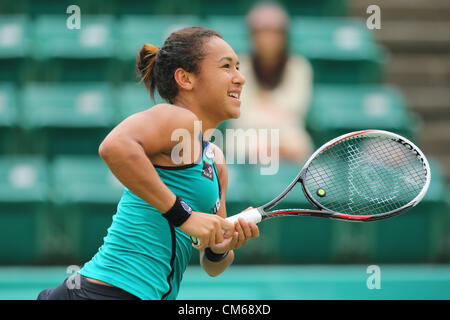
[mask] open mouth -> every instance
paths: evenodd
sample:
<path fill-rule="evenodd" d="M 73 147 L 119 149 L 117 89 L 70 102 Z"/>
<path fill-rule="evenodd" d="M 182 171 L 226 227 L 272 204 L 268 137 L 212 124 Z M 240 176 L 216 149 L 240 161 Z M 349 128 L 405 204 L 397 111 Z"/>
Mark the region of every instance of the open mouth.
<path fill-rule="evenodd" d="M 228 96 L 233 98 L 239 101 L 240 101 L 240 94 L 236 92 L 228 92 L 227 96 L 228 94 Z"/>

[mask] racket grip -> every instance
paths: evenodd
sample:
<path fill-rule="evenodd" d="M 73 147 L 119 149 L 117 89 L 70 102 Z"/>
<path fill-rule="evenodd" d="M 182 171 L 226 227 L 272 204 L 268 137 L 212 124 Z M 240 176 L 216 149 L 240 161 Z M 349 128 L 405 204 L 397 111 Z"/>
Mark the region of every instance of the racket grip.
<path fill-rule="evenodd" d="M 253 222 L 257 223 L 261 222 L 262 218 L 262 216 L 258 209 L 254 208 L 229 217 L 228 216 L 227 220 L 233 223 L 239 219 L 239 218 L 243 218 L 246 222 Z"/>
<path fill-rule="evenodd" d="M 225 219 L 227 220 L 234 224 L 239 218 L 243 218 L 246 222 L 251 222 L 258 223 L 262 221 L 262 216 L 258 209 L 254 208 L 256 209 L 251 209 L 240 213 L 229 217 Z M 191 241 L 196 245 L 200 245 L 200 242 L 198 238 L 191 236 Z"/>

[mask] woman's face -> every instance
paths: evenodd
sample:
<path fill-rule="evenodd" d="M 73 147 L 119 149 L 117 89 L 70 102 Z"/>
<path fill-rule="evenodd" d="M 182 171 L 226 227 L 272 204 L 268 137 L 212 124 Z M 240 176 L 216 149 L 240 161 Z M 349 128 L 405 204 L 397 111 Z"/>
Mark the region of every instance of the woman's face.
<path fill-rule="evenodd" d="M 193 90 L 196 94 L 197 100 L 205 111 L 211 114 L 214 119 L 220 122 L 232 118 L 238 118 L 240 115 L 240 107 L 241 103 L 240 98 L 245 79 L 239 71 L 239 63 L 237 55 L 234 51 L 224 40 L 217 37 L 212 37 L 204 43 L 204 47 L 206 54 L 204 58 L 200 63 L 200 72 L 195 77 L 195 85 Z"/>

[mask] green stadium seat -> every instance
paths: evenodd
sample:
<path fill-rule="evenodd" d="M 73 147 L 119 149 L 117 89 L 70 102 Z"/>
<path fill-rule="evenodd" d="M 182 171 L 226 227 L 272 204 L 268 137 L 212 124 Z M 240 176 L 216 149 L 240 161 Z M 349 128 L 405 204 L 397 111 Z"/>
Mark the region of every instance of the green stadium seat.
<path fill-rule="evenodd" d="M 349 18 L 313 17 L 294 17 L 291 22 L 290 29 L 290 43 L 293 51 L 303 55 L 310 60 L 314 71 L 314 79 L 316 83 L 379 83 L 382 79 L 382 71 L 386 61 L 386 54 L 383 48 L 377 44 L 371 33 L 367 28 L 363 20 Z"/>
<path fill-rule="evenodd" d="M 257 205 L 251 203 L 251 199 L 253 199 L 255 186 L 251 182 L 256 172 L 255 166 L 244 164 L 234 163 L 236 164 L 227 164 L 228 180 L 228 185 L 226 199 L 227 212 L 229 216 L 236 214 L 252 205 Z"/>
<path fill-rule="evenodd" d="M 80 29 L 68 29 L 66 23 L 66 17 L 58 15 L 42 15 L 36 21 L 34 26 L 35 30 L 35 53 L 37 57 L 46 58 L 109 58 L 113 56 L 115 48 L 114 37 L 114 19 L 110 16 L 95 15 L 82 17 Z"/>
<path fill-rule="evenodd" d="M 262 204 L 271 201 L 274 197 L 282 192 L 293 179 L 294 179 L 301 169 L 301 164 L 296 164 L 284 162 L 281 159 L 278 167 L 278 171 L 274 174 L 269 175 L 261 170 L 267 166 L 260 166 L 252 180 L 257 191 L 257 202 Z M 293 206 L 306 205 L 308 202 L 299 188 L 300 194 L 291 191 L 283 200 L 284 205 L 280 203 L 280 208 L 289 208 Z M 261 188 L 260 186 L 266 186 L 265 188 Z"/>
<path fill-rule="evenodd" d="M 118 38 L 118 42 L 121 48 L 118 52 L 118 57 L 122 62 L 122 79 L 125 81 L 135 81 L 138 79 L 135 71 L 136 53 L 145 43 L 149 43 L 161 47 L 168 36 L 174 31 L 186 27 L 199 25 L 201 23 L 197 16 L 185 15 L 177 16 L 155 15 L 123 15 L 118 21 L 118 27 L 119 31 Z"/>
<path fill-rule="evenodd" d="M 29 32 L 30 25 L 29 20 L 25 15 L 0 15 L 0 81 L 13 81 L 20 83 L 24 81 L 31 67 L 29 63 L 25 64 L 30 49 Z"/>
<path fill-rule="evenodd" d="M 300 1 L 292 0 L 280 0 L 279 2 L 287 11 L 291 15 L 323 16 L 342 16 L 347 14 L 348 9 L 347 0 L 304 0 Z M 243 0 L 239 1 L 219 0 L 212 1 L 206 0 L 198 0 L 199 6 L 196 11 L 202 16 L 217 15 L 232 16 L 239 15 L 246 16 L 254 5 L 260 2 L 259 0 Z"/>
<path fill-rule="evenodd" d="M 421 202 L 414 208 L 396 217 L 367 223 L 352 223 L 340 222 L 335 240 L 336 254 L 336 262 L 345 263 L 365 263 L 369 264 L 378 263 L 432 263 L 448 261 L 448 255 L 445 251 L 450 218 L 446 202 L 447 190 L 445 180 L 440 167 L 433 159 L 429 159 L 431 170 L 431 182 L 427 193 Z"/>
<path fill-rule="evenodd" d="M 29 36 L 27 31 L 29 27 L 29 21 L 27 17 L 23 15 L 0 15 L 0 59 L 15 58 L 19 57 L 22 58 L 29 54 Z"/>
<path fill-rule="evenodd" d="M 82 263 L 91 258 L 102 243 L 102 239 L 106 234 L 107 229 L 110 225 L 118 203 L 124 188 L 110 171 L 101 158 L 97 156 L 59 156 L 52 162 L 51 169 L 52 188 L 51 193 L 51 200 L 54 205 L 52 217 L 55 224 L 61 225 L 62 234 L 59 236 L 68 238 L 69 246 L 66 255 Z"/>
<path fill-rule="evenodd" d="M 198 0 L 200 5 L 197 11 L 200 15 L 205 17 L 222 15 L 223 16 L 237 16 L 235 15 L 245 16 L 254 3 L 258 2 L 254 0 L 231 1 L 223 0 L 217 0 L 213 1 L 203 0 Z"/>
<path fill-rule="evenodd" d="M 113 16 L 101 15 L 82 15 L 81 29 L 68 29 L 67 24 L 67 15 L 40 15 L 34 23 L 33 42 L 33 57 L 38 60 L 41 67 L 39 75 L 35 80 L 41 81 L 45 80 L 52 81 L 112 81 L 116 78 L 119 71 L 114 61 L 116 47 L 114 21 Z"/>
<path fill-rule="evenodd" d="M 47 181 L 46 161 L 41 157 L 9 156 L 0 157 L 0 240 L 3 244 L 0 248 L 0 264 L 29 264 L 39 262 L 44 253 L 48 234 L 46 226 Z"/>
<path fill-rule="evenodd" d="M 53 197 L 55 202 L 60 203 L 94 203 L 106 204 L 117 203 L 121 196 L 123 187 L 110 171 L 102 159 L 98 156 L 86 156 L 73 155 L 69 156 L 59 156 L 54 159 L 52 163 L 52 180 L 55 188 Z"/>
<path fill-rule="evenodd" d="M 254 199 L 254 189 L 255 187 L 252 181 L 257 169 L 255 165 L 252 165 L 239 163 L 233 159 L 229 159 L 226 161 L 232 163 L 227 163 L 228 181 L 228 185 L 226 193 L 226 207 L 227 215 L 230 216 L 237 214 L 251 206 L 257 206 Z M 267 258 L 271 258 L 270 255 L 272 252 L 263 252 L 265 251 L 255 252 L 255 248 L 248 248 L 248 250 L 243 250 L 239 252 L 239 261 L 246 263 L 256 256 L 258 258 L 268 255 Z M 237 255 L 238 251 L 235 252 Z"/>
<path fill-rule="evenodd" d="M 114 14 L 115 8 L 114 1 L 109 1 L 106 3 L 102 1 L 92 0 L 40 0 L 38 1 L 24 0 L 30 2 L 26 9 L 28 14 L 34 18 L 44 15 L 52 14 L 53 15 L 61 15 L 67 17 L 71 16 L 72 12 L 66 13 L 68 8 L 73 5 L 77 5 L 80 9 L 82 15 L 87 14 Z"/>
<path fill-rule="evenodd" d="M 37 156 L 16 156 L 4 156 L 0 158 L 1 172 L 1 183 L 0 201 L 4 203 L 11 202 L 16 203 L 25 202 L 43 202 L 47 200 L 47 183 L 46 164 L 44 158 Z"/>
<path fill-rule="evenodd" d="M 0 2 L 0 13 L 3 15 L 8 15 L 23 14 L 27 12 L 28 12 L 29 6 L 29 0 L 4 0 Z"/>
<path fill-rule="evenodd" d="M 374 223 L 373 228 L 374 237 L 373 250 L 373 258 L 376 261 L 390 263 L 419 263 L 442 262 L 447 254 L 448 260 L 448 252 L 445 252 L 447 238 L 450 218 L 446 198 L 448 195 L 448 191 L 441 167 L 434 159 L 429 159 L 431 170 L 431 182 L 427 193 L 421 202 L 415 207 L 409 211 L 397 217 Z"/>
<path fill-rule="evenodd" d="M 232 159 L 233 164 L 227 164 L 228 178 L 228 185 L 226 197 L 226 203 L 227 215 L 230 216 L 237 214 L 251 206 L 255 207 L 262 205 L 255 196 L 258 189 L 254 182 L 256 176 L 259 175 L 258 168 L 256 165 L 238 163 L 236 159 Z M 261 238 L 256 241 L 251 241 L 241 250 L 235 251 L 237 261 L 244 264 L 251 263 L 257 263 L 257 261 L 272 261 L 276 260 L 277 238 L 277 226 L 270 224 L 259 224 L 261 235 L 267 235 Z"/>
<path fill-rule="evenodd" d="M 259 241 L 252 241 L 244 248 L 235 252 L 241 263 L 390 263 L 424 263 L 448 261 L 447 233 L 450 227 L 450 219 L 446 198 L 448 190 L 440 167 L 432 158 L 430 162 L 432 178 L 429 190 L 419 205 L 404 214 L 393 218 L 367 223 L 350 223 L 328 219 L 309 217 L 287 217 L 259 223 L 261 233 Z M 269 176 L 260 175 L 256 166 L 242 165 L 229 166 L 230 178 L 227 200 L 227 215 L 233 215 L 251 206 L 259 206 L 271 200 L 282 191 L 298 172 L 297 166 L 281 163 L 277 175 Z M 314 208 L 305 198 L 299 184 L 276 208 Z"/>
<path fill-rule="evenodd" d="M 260 238 L 256 241 L 250 241 L 245 248 L 236 252 L 237 258 L 240 263 L 326 263 L 334 261 L 333 243 L 337 221 L 326 219 L 303 217 L 285 217 L 268 221 L 264 221 L 259 224 L 260 232 Z M 255 207 L 265 204 L 281 193 L 296 176 L 302 165 L 280 162 L 278 172 L 274 175 L 261 175 L 261 165 L 237 165 L 229 166 L 229 185 L 227 199 L 227 215 L 233 215 L 251 206 Z M 290 208 L 313 208 L 306 199 L 299 184 L 273 209 Z"/>
<path fill-rule="evenodd" d="M 195 13 L 199 5 L 198 0 L 187 1 L 181 0 L 158 1 L 154 1 L 150 2 L 143 0 L 130 0 L 126 1 L 116 0 L 112 1 L 115 8 L 115 12 L 117 16 L 132 15 L 165 15 L 169 14 L 173 15 L 190 14 Z"/>
<path fill-rule="evenodd" d="M 159 47 L 163 45 L 164 41 L 170 34 L 172 32 L 185 27 L 200 25 L 200 20 L 195 16 L 175 16 L 153 15 L 123 15 L 118 22 L 120 33 L 120 46 L 119 57 L 124 60 L 135 60 L 137 50 L 141 48 L 144 43 L 148 43 L 153 44 Z"/>
<path fill-rule="evenodd" d="M 7 153 L 13 148 L 12 144 L 14 144 L 15 140 L 15 128 L 17 124 L 17 118 L 18 116 L 17 111 L 18 107 L 17 102 L 16 87 L 11 83 L 0 83 L 0 155 Z"/>
<path fill-rule="evenodd" d="M 300 1 L 292 0 L 280 0 L 281 4 L 286 8 L 291 15 L 314 16 L 323 16 L 327 17 L 342 16 L 346 16 L 348 13 L 348 0 L 304 0 Z"/>
<path fill-rule="evenodd" d="M 149 4 L 142 0 L 121 1 L 117 0 L 110 5 L 115 7 L 115 11 L 118 16 L 130 14 L 136 15 L 159 14 L 170 14 L 174 15 L 191 14 L 198 14 L 202 17 L 206 17 L 210 15 L 226 15 L 230 16 L 237 15 L 246 15 L 253 5 L 259 2 L 258 0 L 239 0 L 241 1 L 217 0 L 212 1 L 206 0 L 193 0 L 188 2 L 183 0 L 173 0 L 156 2 Z M 317 16 L 327 16 L 346 15 L 348 10 L 347 0 L 304 0 L 300 2 L 293 0 L 280 0 L 281 4 L 292 14 L 297 14 Z"/>
<path fill-rule="evenodd" d="M 149 108 L 155 104 L 162 103 L 164 102 L 162 98 L 155 91 L 155 102 L 152 101 L 149 93 L 144 85 L 137 82 L 135 83 L 123 83 L 118 90 L 118 111 L 116 121 L 118 123 L 127 117 L 135 113 L 143 111 Z"/>
<path fill-rule="evenodd" d="M 377 129 L 395 132 L 408 138 L 414 140 L 418 126 L 417 119 L 408 109 L 401 93 L 396 89 L 390 86 L 366 85 L 355 86 L 345 85 L 316 85 L 306 119 L 306 126 L 317 148 L 326 142 L 340 135 L 353 131 L 364 129 Z"/>
<path fill-rule="evenodd" d="M 0 126 L 11 126 L 16 124 L 17 110 L 17 94 L 15 86 L 11 83 L 0 83 Z"/>
<path fill-rule="evenodd" d="M 205 27 L 207 27 L 217 31 L 222 35 L 224 39 L 234 50 L 237 54 L 241 53 L 245 53 L 249 51 L 251 47 L 251 43 L 249 35 L 249 31 L 246 23 L 245 16 L 237 16 L 215 15 L 211 15 L 206 18 L 205 23 Z"/>
<path fill-rule="evenodd" d="M 334 236 L 337 222 L 329 219 L 325 219 L 308 217 L 285 217 L 268 223 L 278 224 L 278 237 L 279 241 L 277 250 L 279 263 L 328 263 L 332 262 L 334 258 L 333 245 Z M 271 176 L 267 176 L 265 184 L 262 176 L 258 177 L 261 181 L 256 185 L 261 185 L 270 186 L 270 188 L 261 188 L 260 192 L 271 190 L 272 196 L 266 195 L 267 199 L 272 198 L 286 188 L 287 184 L 291 182 L 301 169 L 301 165 L 286 164 L 280 161 L 279 172 L 275 175 Z M 307 201 L 299 183 L 290 193 L 275 209 L 280 208 L 315 208 Z"/>
<path fill-rule="evenodd" d="M 40 150 L 50 157 L 59 154 L 97 154 L 100 143 L 111 129 L 113 125 L 115 107 L 114 109 L 111 87 L 104 83 L 82 83 L 62 84 L 55 85 L 34 83 L 27 85 L 23 91 L 23 108 L 24 120 L 22 124 L 28 132 L 35 135 L 29 139 L 35 144 L 40 144 Z"/>
<path fill-rule="evenodd" d="M 78 5 L 81 9 L 83 13 L 87 13 L 86 8 L 86 0 L 48 0 L 30 1 L 28 0 L 28 4 L 26 10 L 27 10 L 27 14 L 34 18 L 43 15 L 60 15 L 66 17 L 70 16 L 66 12 L 67 8 L 71 5 Z"/>

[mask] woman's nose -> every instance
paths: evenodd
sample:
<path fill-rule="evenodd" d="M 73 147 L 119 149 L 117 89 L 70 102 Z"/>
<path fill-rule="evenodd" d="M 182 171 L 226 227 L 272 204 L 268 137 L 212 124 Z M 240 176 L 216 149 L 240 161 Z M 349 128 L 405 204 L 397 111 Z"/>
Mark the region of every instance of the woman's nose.
<path fill-rule="evenodd" d="M 246 81 L 245 77 L 242 74 L 239 70 L 236 70 L 235 77 L 233 78 L 233 82 L 236 83 L 243 85 Z"/>

